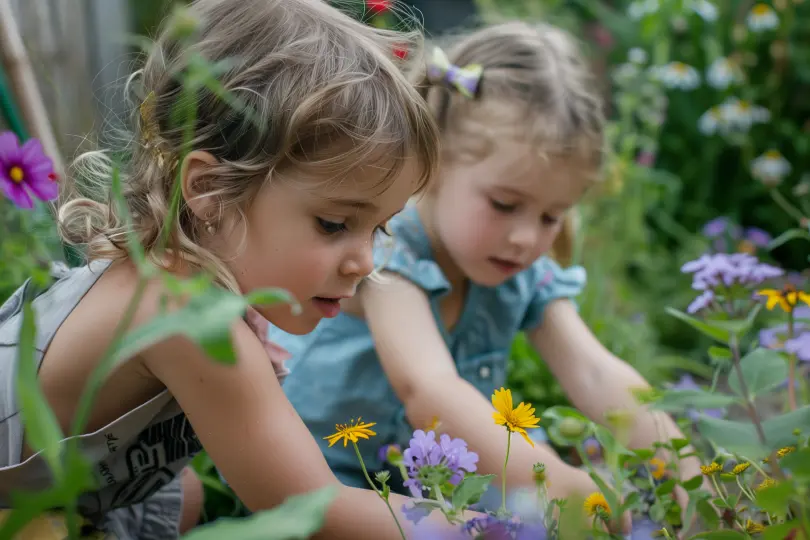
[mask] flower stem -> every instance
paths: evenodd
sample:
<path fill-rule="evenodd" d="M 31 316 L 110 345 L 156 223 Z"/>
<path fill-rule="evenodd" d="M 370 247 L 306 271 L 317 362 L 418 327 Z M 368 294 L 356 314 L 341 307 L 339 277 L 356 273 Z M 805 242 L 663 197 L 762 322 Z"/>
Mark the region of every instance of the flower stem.
<path fill-rule="evenodd" d="M 745 401 L 746 409 L 754 425 L 760 444 L 764 447 L 768 446 L 761 420 L 752 400 L 741 369 L 741 360 L 738 340 L 736 334 L 732 334 L 729 343 L 729 347 L 732 353 L 732 363 L 734 368 L 737 373 L 741 392 Z"/>
<path fill-rule="evenodd" d="M 362 457 L 356 442 L 352 441 L 353 446 L 361 467 L 363 473 L 370 486 L 384 501 L 395 522 L 403 540 L 408 540 L 401 525 L 389 501 L 375 485 L 371 479 L 368 473 Z"/>
<path fill-rule="evenodd" d="M 804 217 L 801 211 L 794 206 L 775 188 L 769 190 L 769 192 L 776 203 L 788 214 L 800 223 L 803 221 Z"/>
<path fill-rule="evenodd" d="M 512 433 L 511 430 L 507 430 L 508 435 L 507 438 L 507 446 L 505 458 L 503 466 L 502 479 L 502 503 L 500 511 L 505 514 L 506 510 L 507 486 L 506 474 L 507 470 L 507 465 L 509 457 L 511 446 L 511 437 Z"/>
<path fill-rule="evenodd" d="M 796 354 L 790 353 L 788 356 L 788 365 L 789 369 L 788 378 L 788 405 L 791 411 L 795 411 L 797 408 L 796 393 Z M 795 328 L 795 318 L 792 308 L 788 313 L 788 340 L 793 339 Z"/>

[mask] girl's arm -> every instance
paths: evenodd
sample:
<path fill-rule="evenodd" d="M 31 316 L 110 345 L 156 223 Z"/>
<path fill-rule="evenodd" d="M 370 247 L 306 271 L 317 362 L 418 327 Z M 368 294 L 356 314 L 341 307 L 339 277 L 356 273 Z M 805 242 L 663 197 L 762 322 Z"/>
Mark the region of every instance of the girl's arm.
<path fill-rule="evenodd" d="M 504 427 L 495 424 L 492 417 L 493 409 L 488 398 L 461 377 L 435 323 L 427 297 L 419 287 L 397 275 L 386 273 L 384 283 L 366 281 L 358 293 L 362 311 L 373 336 L 382 366 L 395 392 L 404 405 L 408 421 L 415 427 L 427 427 L 434 417 L 438 417 L 444 431 L 455 437 L 463 438 L 479 456 L 479 473 L 501 475 L 506 451 L 507 436 Z M 532 447 L 519 436 L 513 436 L 506 479 L 512 487 L 532 484 L 532 466 L 540 461 L 546 465 L 551 495 L 563 497 L 573 492 L 586 493 L 597 490 L 587 474 L 564 463 L 548 446 L 541 444 Z"/>
<path fill-rule="evenodd" d="M 331 485 L 338 486 L 339 494 L 327 513 L 325 525 L 317 537 L 341 539 L 399 539 L 400 535 L 383 501 L 373 491 L 347 487 L 340 484 L 329 468 L 315 441 L 283 393 L 263 346 L 245 322 L 239 320 L 233 325 L 232 334 L 237 360 L 236 365 L 223 365 L 212 360 L 195 344 L 182 337 L 171 338 L 150 348 L 142 355 L 147 368 L 166 385 L 186 414 L 203 446 L 241 500 L 253 511 L 272 508 L 291 495 L 307 492 Z M 390 500 L 406 533 L 412 529 L 400 510 L 408 498 L 392 495 Z M 444 517 L 435 512 L 429 519 L 441 523 Z"/>
<path fill-rule="evenodd" d="M 612 409 L 632 412 L 635 416 L 629 444 L 634 447 L 649 447 L 655 442 L 684 437 L 673 421 L 666 413 L 651 411 L 639 405 L 633 395 L 633 390 L 649 388 L 648 384 L 634 368 L 611 353 L 600 343 L 580 317 L 572 303 L 567 300 L 557 300 L 550 303 L 545 310 L 542 323 L 529 334 L 531 341 L 551 370 L 576 408 L 595 421 L 605 423 L 604 413 Z M 681 461 L 682 477 L 687 478 L 700 474 L 699 462 L 695 457 Z"/>

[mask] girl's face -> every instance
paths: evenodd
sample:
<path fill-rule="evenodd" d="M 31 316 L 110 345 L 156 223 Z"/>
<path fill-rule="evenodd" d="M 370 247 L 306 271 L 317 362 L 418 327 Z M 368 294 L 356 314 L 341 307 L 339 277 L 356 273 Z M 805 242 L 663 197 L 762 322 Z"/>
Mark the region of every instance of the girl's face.
<path fill-rule="evenodd" d="M 379 181 L 379 170 L 371 167 L 339 182 L 328 182 L 328 188 L 308 180 L 271 182 L 261 189 L 246 213 L 247 223 L 228 232 L 223 232 L 217 240 L 218 250 L 229 266 L 244 293 L 260 288 L 273 287 L 285 289 L 301 303 L 302 312 L 294 316 L 288 306 L 256 306 L 257 310 L 274 325 L 289 333 L 304 334 L 312 331 L 323 317 L 335 317 L 340 312 L 340 300 L 353 296 L 360 281 L 373 271 L 372 239 L 393 215 L 402 209 L 417 187 L 419 176 L 417 164 L 408 162 L 384 191 L 374 185 Z"/>
<path fill-rule="evenodd" d="M 542 159 L 532 145 L 506 140 L 495 144 L 492 152 L 482 160 L 450 163 L 443 169 L 441 177 L 428 200 L 428 228 L 436 243 L 440 263 L 453 266 L 445 272 L 460 274 L 481 285 L 495 286 L 525 269 L 550 249 L 566 213 L 580 198 L 589 184 L 585 170 L 565 158 Z"/>

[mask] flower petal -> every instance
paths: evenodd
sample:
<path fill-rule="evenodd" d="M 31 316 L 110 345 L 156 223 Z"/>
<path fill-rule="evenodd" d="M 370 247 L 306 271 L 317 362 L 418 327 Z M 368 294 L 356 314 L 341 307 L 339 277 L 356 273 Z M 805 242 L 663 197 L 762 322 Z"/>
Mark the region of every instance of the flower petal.
<path fill-rule="evenodd" d="M 50 201 L 56 199 L 59 193 L 59 184 L 46 176 L 35 176 L 26 184 L 32 193 L 38 198 L 43 201 Z"/>
<path fill-rule="evenodd" d="M 524 439 L 533 447 L 535 446 L 534 442 L 532 441 L 525 430 L 520 428 L 516 428 L 515 431 L 521 434 Z"/>
<path fill-rule="evenodd" d="M 16 161 L 20 159 L 20 151 L 18 138 L 13 132 L 8 131 L 0 133 L 0 164 L 6 164 L 13 160 Z"/>
<path fill-rule="evenodd" d="M 0 187 L 8 199 L 12 201 L 17 207 L 25 209 L 31 209 L 33 206 L 33 201 L 25 190 L 23 186 L 14 182 L 2 175 L 0 175 Z"/>

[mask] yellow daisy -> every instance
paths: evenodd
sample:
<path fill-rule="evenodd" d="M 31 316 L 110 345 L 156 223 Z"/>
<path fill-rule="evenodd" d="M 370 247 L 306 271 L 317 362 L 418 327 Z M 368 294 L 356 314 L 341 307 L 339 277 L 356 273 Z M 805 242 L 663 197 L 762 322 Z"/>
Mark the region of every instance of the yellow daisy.
<path fill-rule="evenodd" d="M 771 478 L 765 478 L 755 489 L 755 491 L 759 491 L 776 485 L 776 482 Z"/>
<path fill-rule="evenodd" d="M 357 443 L 359 439 L 368 439 L 377 434 L 369 428 L 377 424 L 375 423 L 364 423 L 360 417 L 356 420 L 352 420 L 349 424 L 336 424 L 336 433 L 323 438 L 328 441 L 330 447 L 342 439 L 345 448 L 349 441 Z"/>
<path fill-rule="evenodd" d="M 746 471 L 750 466 L 750 462 L 743 462 L 738 464 L 732 469 L 732 473 L 735 475 L 739 475 Z"/>
<path fill-rule="evenodd" d="M 611 510 L 604 496 L 601 492 L 593 492 L 584 500 L 584 506 L 586 513 L 590 516 L 595 516 L 604 515 L 609 518 L 611 514 Z"/>
<path fill-rule="evenodd" d="M 754 522 L 750 518 L 746 520 L 745 529 L 748 534 L 758 534 L 763 532 L 765 528 L 762 524 Z"/>
<path fill-rule="evenodd" d="M 497 425 L 503 425 L 511 432 L 520 433 L 527 442 L 534 447 L 533 441 L 527 435 L 526 429 L 531 428 L 536 428 L 540 420 L 534 416 L 535 410 L 530 404 L 521 402 L 515 409 L 513 405 L 511 390 L 502 388 L 500 390 L 496 390 L 492 396 L 491 400 L 492 404 L 496 410 L 493 414 L 493 419 Z"/>
<path fill-rule="evenodd" d="M 650 472 L 653 478 L 657 480 L 663 478 L 666 473 L 666 465 L 665 461 L 656 457 L 652 457 L 649 461 Z"/>
<path fill-rule="evenodd" d="M 780 459 L 781 458 L 795 451 L 797 447 L 793 446 L 789 446 L 780 449 L 777 451 L 777 455 Z"/>
<path fill-rule="evenodd" d="M 722 467 L 716 462 L 713 462 L 709 465 L 701 465 L 700 467 L 701 471 L 704 475 L 709 476 L 722 471 Z"/>
<path fill-rule="evenodd" d="M 764 289 L 757 291 L 757 294 L 766 298 L 766 309 L 772 310 L 778 305 L 784 312 L 792 312 L 796 305 L 801 301 L 810 306 L 810 295 L 802 291 L 798 291 L 791 285 L 787 285 L 782 290 L 772 289 Z"/>

